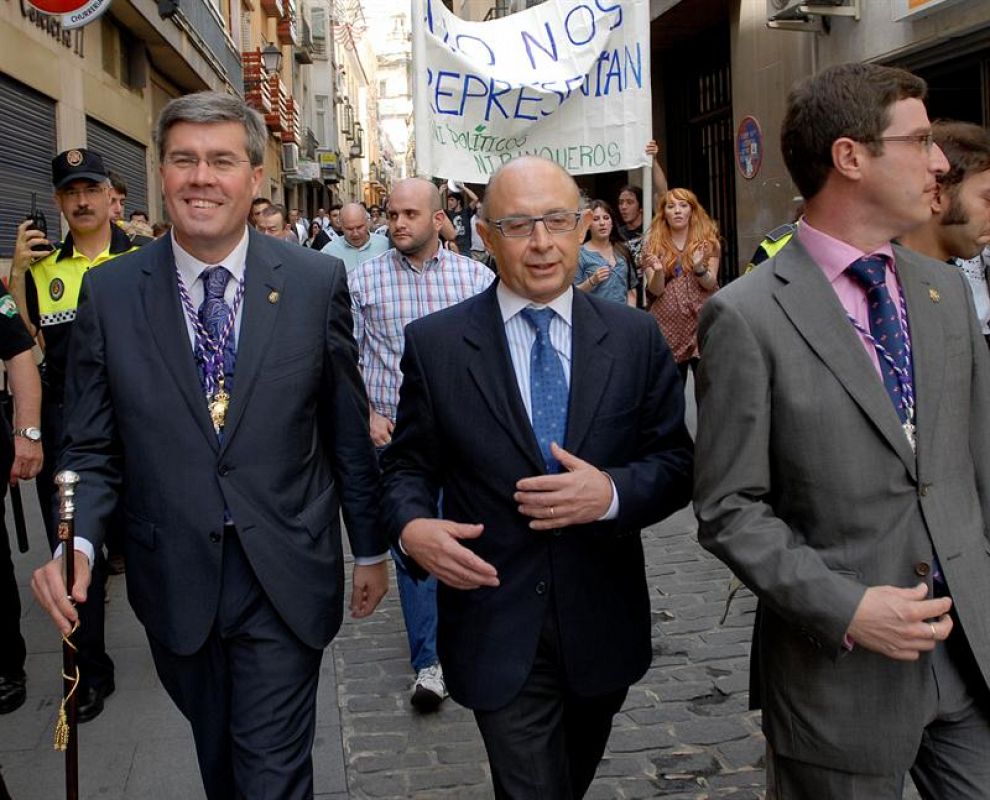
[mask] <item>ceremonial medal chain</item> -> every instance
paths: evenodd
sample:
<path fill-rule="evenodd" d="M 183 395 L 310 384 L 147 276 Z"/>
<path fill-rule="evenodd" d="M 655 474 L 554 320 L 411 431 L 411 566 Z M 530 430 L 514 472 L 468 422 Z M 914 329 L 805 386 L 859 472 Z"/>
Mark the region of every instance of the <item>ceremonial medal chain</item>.
<path fill-rule="evenodd" d="M 243 277 L 238 281 L 234 299 L 218 340 L 214 341 L 206 330 L 194 308 L 188 290 L 177 267 L 176 270 L 180 297 L 187 317 L 194 330 L 197 356 L 201 358 L 206 366 L 204 371 L 205 379 L 205 393 L 212 422 L 216 432 L 220 433 L 223 429 L 230 400 L 230 396 L 225 387 L 224 350 L 234 326 L 237 312 L 243 297 L 245 286 Z"/>
<path fill-rule="evenodd" d="M 915 401 L 911 376 L 906 366 L 899 366 L 887 349 L 879 342 L 853 317 L 847 313 L 848 319 L 856 329 L 875 349 L 877 353 L 892 369 L 897 379 L 901 394 L 901 404 L 905 417 L 902 428 L 913 451 L 916 451 Z M 906 320 L 908 315 L 903 290 L 899 297 L 900 312 L 899 323 L 904 341 L 905 356 L 904 365 L 911 364 L 912 353 Z"/>

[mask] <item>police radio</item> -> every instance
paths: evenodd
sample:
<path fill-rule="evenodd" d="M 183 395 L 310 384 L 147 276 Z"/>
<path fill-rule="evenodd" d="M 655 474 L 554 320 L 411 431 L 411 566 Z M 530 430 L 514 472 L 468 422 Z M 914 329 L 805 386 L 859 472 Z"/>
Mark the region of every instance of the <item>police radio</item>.
<path fill-rule="evenodd" d="M 43 212 L 37 208 L 36 197 L 36 193 L 31 193 L 31 212 L 25 216 L 25 220 L 32 222 L 28 229 L 40 231 L 47 240 L 48 230 L 47 221 Z M 52 246 L 46 242 L 34 242 L 30 248 L 32 252 L 45 253 L 51 252 Z"/>

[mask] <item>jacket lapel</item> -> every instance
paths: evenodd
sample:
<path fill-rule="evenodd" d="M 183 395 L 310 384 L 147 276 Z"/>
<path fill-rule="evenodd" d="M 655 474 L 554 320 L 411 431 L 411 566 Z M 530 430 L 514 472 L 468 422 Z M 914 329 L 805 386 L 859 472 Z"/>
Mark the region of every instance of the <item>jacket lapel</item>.
<path fill-rule="evenodd" d="M 849 322 L 839 299 L 821 271 L 814 264 L 804 248 L 795 240 L 777 256 L 774 266 L 775 273 L 784 284 L 774 292 L 775 299 L 809 347 L 814 351 L 901 458 L 912 477 L 916 477 L 915 456 L 902 429 L 899 417 L 854 328 Z"/>
<path fill-rule="evenodd" d="M 145 252 L 151 256 L 142 266 L 145 276 L 141 289 L 143 306 L 149 325 L 150 335 L 161 354 L 165 364 L 198 425 L 213 447 L 218 448 L 217 438 L 211 424 L 192 349 L 178 292 L 171 238 L 166 236 L 158 242 L 147 245 Z"/>
<path fill-rule="evenodd" d="M 914 373 L 914 384 L 918 445 L 919 453 L 928 453 L 931 449 L 939 410 L 945 360 L 943 328 L 940 316 L 943 307 L 934 300 L 940 296 L 939 287 L 923 267 L 917 255 L 900 247 L 895 247 L 897 270 L 907 307 Z"/>
<path fill-rule="evenodd" d="M 608 329 L 589 300 L 576 288 L 573 292 L 572 319 L 572 351 L 568 417 L 565 449 L 576 455 L 593 424 L 603 395 L 609 382 L 613 360 L 601 344 L 608 333 Z"/>
<path fill-rule="evenodd" d="M 229 413 L 224 429 L 222 449 L 226 449 L 235 434 L 253 389 L 270 342 L 282 303 L 278 302 L 283 290 L 284 277 L 280 269 L 281 261 L 268 246 L 261 234 L 250 230 L 245 273 L 245 288 L 242 304 L 240 329 L 236 345 L 236 361 Z"/>
<path fill-rule="evenodd" d="M 465 342 L 474 352 L 469 355 L 468 371 L 493 415 L 519 449 L 540 473 L 544 469 L 542 456 L 517 387 L 517 382 L 512 366 L 496 292 L 497 280 L 477 298 L 480 307 L 478 313 L 472 314 L 464 335 Z"/>

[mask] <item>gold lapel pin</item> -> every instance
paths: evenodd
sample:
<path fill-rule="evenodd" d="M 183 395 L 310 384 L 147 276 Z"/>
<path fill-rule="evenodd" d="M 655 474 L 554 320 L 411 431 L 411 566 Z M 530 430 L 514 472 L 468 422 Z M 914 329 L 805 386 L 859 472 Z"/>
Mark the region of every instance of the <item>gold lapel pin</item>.
<path fill-rule="evenodd" d="M 938 290 L 933 288 L 929 288 L 929 297 L 933 303 L 939 303 L 941 298 L 940 299 L 940 294 Z"/>
<path fill-rule="evenodd" d="M 268 294 L 267 299 L 269 303 L 275 305 L 278 301 L 280 296 L 278 291 L 273 290 Z"/>

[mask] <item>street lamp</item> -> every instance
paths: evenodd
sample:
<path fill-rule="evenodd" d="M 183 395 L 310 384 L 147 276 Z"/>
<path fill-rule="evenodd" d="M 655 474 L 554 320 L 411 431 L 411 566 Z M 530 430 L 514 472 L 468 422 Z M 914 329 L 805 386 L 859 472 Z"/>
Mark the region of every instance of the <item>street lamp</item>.
<path fill-rule="evenodd" d="M 276 73 L 280 70 L 282 59 L 282 50 L 270 42 L 261 53 L 261 58 L 265 72 L 269 74 Z"/>
<path fill-rule="evenodd" d="M 349 154 L 351 158 L 359 158 L 363 156 L 363 126 L 359 121 L 354 124 L 354 137 L 349 149 Z"/>

